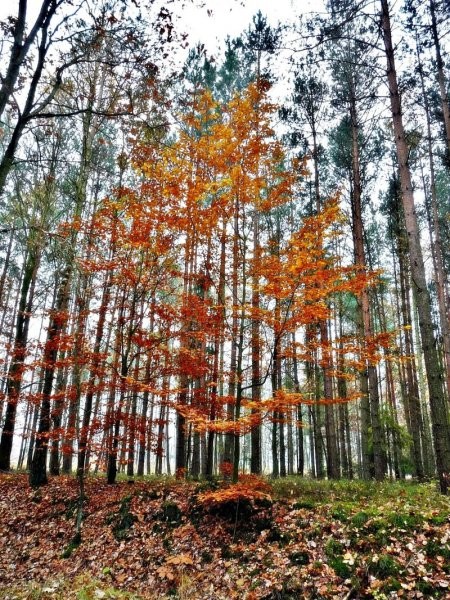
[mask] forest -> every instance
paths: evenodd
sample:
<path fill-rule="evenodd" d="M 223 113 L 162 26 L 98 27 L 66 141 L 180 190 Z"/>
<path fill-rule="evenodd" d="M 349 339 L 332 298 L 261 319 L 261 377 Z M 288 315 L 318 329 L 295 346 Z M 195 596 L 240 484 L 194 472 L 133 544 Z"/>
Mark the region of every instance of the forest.
<path fill-rule="evenodd" d="M 15 0 L 0 20 L 0 478 L 2 518 L 0 529 L 0 598 L 345 598 L 444 598 L 450 585 L 450 312 L 449 289 L 450 247 L 450 5 L 448 1 L 328 0 L 314 13 L 297 3 L 288 20 L 271 23 L 261 8 L 234 38 L 225 31 L 214 52 L 183 29 L 182 11 L 201 10 L 206 24 L 216 16 L 214 2 L 142 0 Z M 48 583 L 55 569 L 80 578 L 76 592 L 61 581 Z M 152 543 L 147 559 L 138 558 L 140 546 Z M 231 13 L 246 3 L 228 0 Z M 20 580 L 45 587 L 13 587 Z"/>

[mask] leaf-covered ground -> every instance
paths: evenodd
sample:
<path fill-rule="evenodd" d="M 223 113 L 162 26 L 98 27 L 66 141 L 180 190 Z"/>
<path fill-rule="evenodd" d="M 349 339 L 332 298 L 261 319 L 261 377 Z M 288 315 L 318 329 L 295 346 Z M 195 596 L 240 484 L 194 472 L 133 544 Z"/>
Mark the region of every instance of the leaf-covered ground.
<path fill-rule="evenodd" d="M 267 501 L 229 503 L 209 511 L 197 501 L 207 484 L 182 483 L 166 480 L 122 482 L 110 487 L 101 478 L 88 478 L 86 485 L 87 498 L 80 546 L 73 543 L 78 490 L 75 478 L 53 478 L 48 486 L 37 491 L 30 488 L 24 475 L 1 474 L 0 482 L 0 599 L 77 599 L 81 600 L 109 598 L 251 599 L 412 598 L 450 598 L 450 500 L 439 495 L 433 485 L 312 482 L 308 480 L 290 479 L 276 482 L 271 492 L 273 504 Z"/>

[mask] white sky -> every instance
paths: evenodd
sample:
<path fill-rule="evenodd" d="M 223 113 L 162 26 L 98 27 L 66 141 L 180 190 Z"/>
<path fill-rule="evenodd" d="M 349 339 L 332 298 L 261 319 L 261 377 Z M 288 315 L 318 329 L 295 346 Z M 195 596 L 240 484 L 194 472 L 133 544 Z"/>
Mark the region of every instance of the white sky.
<path fill-rule="evenodd" d="M 190 46 L 200 41 L 205 44 L 208 52 L 213 53 L 217 47 L 228 35 L 232 38 L 239 35 L 248 28 L 254 15 L 260 10 L 267 19 L 270 25 L 275 26 L 280 22 L 285 22 L 293 20 L 301 13 L 310 12 L 317 9 L 322 4 L 322 0 L 204 0 L 205 7 L 193 6 L 193 4 L 201 4 L 203 0 L 196 0 L 192 2 L 184 0 L 176 0 L 172 3 L 167 4 L 167 8 L 172 11 L 180 17 L 177 23 L 177 30 L 189 33 Z M 0 20 L 9 15 L 17 15 L 19 0 L 0 0 Z M 28 26 L 36 13 L 42 0 L 29 0 L 29 13 Z"/>
<path fill-rule="evenodd" d="M 187 44 L 193 48 L 199 43 L 204 44 L 208 56 L 216 58 L 218 65 L 223 60 L 224 41 L 228 36 L 232 39 L 246 32 L 251 25 L 253 17 L 260 11 L 272 27 L 297 21 L 300 14 L 315 12 L 321 9 L 324 0 L 174 0 L 170 3 L 163 0 L 155 0 L 154 8 L 157 12 L 160 6 L 164 6 L 172 12 L 175 29 L 178 34 L 188 33 Z M 0 21 L 10 15 L 17 16 L 19 0 L 0 0 Z M 176 70 L 182 66 L 187 56 L 187 51 L 176 45 L 171 55 L 172 67 Z M 43 0 L 28 0 L 28 9 L 27 26 L 31 28 Z M 288 69 L 284 62 L 287 56 L 284 52 L 277 56 L 277 62 L 272 72 L 277 73 Z M 134 1 L 142 7 L 150 0 L 129 0 L 130 11 L 133 11 Z M 87 0 L 94 6 L 98 0 Z M 275 101 L 277 97 L 275 88 L 272 92 Z"/>
<path fill-rule="evenodd" d="M 200 41 L 206 45 L 208 51 L 212 53 L 215 49 L 228 35 L 232 38 L 236 37 L 248 28 L 254 15 L 260 10 L 267 19 L 270 25 L 275 26 L 280 22 L 286 22 L 292 20 L 301 13 L 310 12 L 320 3 L 309 0 L 207 0 L 205 8 L 193 7 L 186 7 L 182 13 L 181 27 L 188 31 L 190 41 L 194 44 Z M 208 17 L 208 10 L 211 11 Z"/>

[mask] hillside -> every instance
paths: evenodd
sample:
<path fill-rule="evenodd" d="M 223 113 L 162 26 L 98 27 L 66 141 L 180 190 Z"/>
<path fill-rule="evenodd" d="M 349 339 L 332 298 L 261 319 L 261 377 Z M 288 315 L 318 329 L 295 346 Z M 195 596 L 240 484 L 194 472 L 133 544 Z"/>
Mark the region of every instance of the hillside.
<path fill-rule="evenodd" d="M 53 478 L 48 486 L 37 491 L 28 487 L 25 475 L 1 474 L 0 479 L 0 598 L 5 599 L 55 599 L 148 598 L 218 599 L 363 598 L 450 598 L 450 500 L 437 493 L 435 484 L 378 484 L 355 482 L 320 482 L 297 478 L 276 481 L 259 499 L 212 503 L 205 494 L 211 484 L 176 482 L 171 479 L 123 481 L 109 487 L 103 479 L 91 477 L 87 481 L 81 544 L 73 544 L 78 489 L 75 478 Z"/>

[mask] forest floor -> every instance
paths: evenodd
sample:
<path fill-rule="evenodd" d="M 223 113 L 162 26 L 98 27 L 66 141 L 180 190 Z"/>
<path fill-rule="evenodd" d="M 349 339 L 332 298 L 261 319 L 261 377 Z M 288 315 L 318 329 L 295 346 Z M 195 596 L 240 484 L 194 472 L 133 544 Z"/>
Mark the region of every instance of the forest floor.
<path fill-rule="evenodd" d="M 70 477 L 52 478 L 47 486 L 38 490 L 31 490 L 23 474 L 0 474 L 0 599 L 98 600 L 112 598 L 131 599 L 240 599 L 244 600 L 386 598 L 450 598 L 450 498 L 438 495 L 435 484 L 338 482 L 320 482 L 296 478 L 275 481 L 251 502 L 244 500 L 212 503 L 204 494 L 209 492 L 205 483 L 183 483 L 168 479 L 125 480 L 109 487 L 102 478 L 87 478 L 81 544 L 73 543 L 78 493 L 77 481 Z"/>

